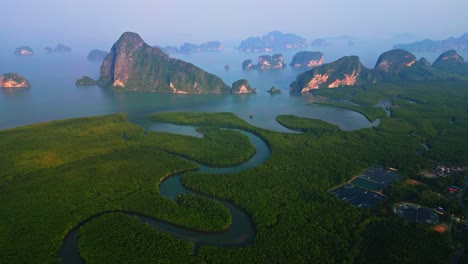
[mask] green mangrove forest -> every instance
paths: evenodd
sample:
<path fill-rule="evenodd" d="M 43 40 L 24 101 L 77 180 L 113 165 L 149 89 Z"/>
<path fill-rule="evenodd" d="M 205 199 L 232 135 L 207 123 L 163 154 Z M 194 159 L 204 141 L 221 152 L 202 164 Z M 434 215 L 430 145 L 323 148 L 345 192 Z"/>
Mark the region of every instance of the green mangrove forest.
<path fill-rule="evenodd" d="M 437 233 L 430 226 L 406 221 L 393 213 L 392 206 L 400 201 L 411 201 L 430 207 L 445 207 L 449 214 L 467 215 L 451 197 L 439 197 L 448 184 L 462 184 L 459 178 L 428 179 L 421 176 L 421 171 L 431 169 L 440 164 L 468 166 L 468 82 L 461 81 L 427 82 L 423 81 L 316 90 L 319 95 L 352 101 L 346 108 L 363 113 L 370 119 L 382 118 L 377 127 L 346 131 L 324 121 L 288 115 L 279 115 L 276 120 L 285 127 L 304 133 L 282 133 L 255 127 L 231 113 L 155 113 L 147 117 L 154 122 L 195 126 L 204 138 L 150 131 L 145 133 L 144 129 L 127 121 L 125 114 L 121 114 L 56 121 L 0 131 L 0 249 L 3 263 L 56 263 L 61 261 L 59 253 L 65 237 L 72 229 L 77 228 L 79 255 L 85 263 L 252 263 L 379 263 L 448 263 L 464 247 L 462 239 L 450 233 Z M 227 200 L 248 214 L 255 228 L 254 241 L 241 246 L 223 247 L 215 245 L 202 245 L 157 231 L 138 217 L 124 212 L 132 212 L 203 233 L 218 233 L 229 228 L 235 219 L 221 203 L 211 197 Z M 362 209 L 346 203 L 329 193 L 330 189 L 344 183 L 368 168 L 376 165 L 395 168 L 406 178 L 389 188 L 382 203 L 370 209 Z M 254 167 L 229 173 L 215 174 L 197 172 L 198 164 L 216 167 L 236 166 L 250 159 L 257 151 L 245 134 L 239 131 L 247 131 L 261 138 L 268 146 L 271 154 L 266 161 Z M 159 187 L 163 179 L 183 171 L 182 183 L 186 188 L 204 196 L 185 194 L 173 201 L 161 195 Z M 374 105 L 385 99 L 391 100 L 390 117 Z M 410 185 L 408 180 L 419 181 L 421 185 Z M 340 103 L 332 107 L 346 107 Z"/>

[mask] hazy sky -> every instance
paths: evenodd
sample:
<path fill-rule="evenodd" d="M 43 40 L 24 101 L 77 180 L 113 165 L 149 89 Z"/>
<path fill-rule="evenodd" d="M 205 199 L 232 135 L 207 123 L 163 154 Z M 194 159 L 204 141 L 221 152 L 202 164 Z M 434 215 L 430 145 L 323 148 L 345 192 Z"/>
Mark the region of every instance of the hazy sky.
<path fill-rule="evenodd" d="M 420 38 L 444 39 L 450 36 L 458 36 L 468 31 L 468 0 L 325 0 L 321 1 L 305 0 L 236 0 L 55 0 L 0 0 L 0 34 L 2 42 L 6 41 L 13 46 L 35 43 L 45 45 L 83 43 L 88 46 L 105 47 L 110 46 L 124 31 L 133 31 L 139 33 L 149 44 L 180 45 L 184 42 L 200 43 L 210 40 L 218 40 L 233 43 L 237 43 L 250 36 L 258 36 L 274 30 L 299 34 L 310 40 L 315 38 L 342 35 L 377 38 L 388 38 L 405 32 Z"/>

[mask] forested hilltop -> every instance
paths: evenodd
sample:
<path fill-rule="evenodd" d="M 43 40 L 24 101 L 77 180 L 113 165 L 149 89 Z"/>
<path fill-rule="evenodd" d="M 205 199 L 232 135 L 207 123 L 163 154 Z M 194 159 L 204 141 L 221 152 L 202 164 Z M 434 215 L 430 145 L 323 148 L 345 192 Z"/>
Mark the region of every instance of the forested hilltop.
<path fill-rule="evenodd" d="M 468 166 L 468 126 L 466 102 L 468 81 L 425 81 L 390 83 L 313 91 L 332 98 L 342 99 L 366 113 L 373 113 L 365 107 L 374 106 L 384 99 L 391 100 L 390 116 L 375 115 L 381 119 L 379 127 L 350 131 L 343 131 L 323 121 L 292 116 L 278 116 L 279 123 L 303 133 L 280 133 L 256 127 L 230 113 L 157 113 L 148 117 L 155 121 L 202 127 L 204 139 L 166 133 L 149 132 L 146 136 L 142 128 L 128 122 L 124 114 L 59 121 L 0 131 L 0 147 L 3 151 L 0 157 L 0 198 L 2 205 L 0 212 L 0 249 L 4 263 L 49 263 L 59 261 L 58 253 L 66 234 L 81 221 L 104 211 L 121 210 L 136 212 L 182 226 L 207 232 L 224 230 L 231 220 L 222 206 L 213 200 L 182 196 L 175 202 L 160 195 L 158 181 L 175 172 L 196 169 L 196 165 L 186 159 L 214 166 L 234 165 L 249 159 L 255 150 L 242 133 L 230 130 L 234 128 L 252 132 L 268 143 L 272 155 L 265 162 L 257 167 L 229 174 L 203 174 L 195 172 L 186 173 L 182 179 L 183 185 L 197 192 L 229 200 L 250 215 L 256 229 L 254 242 L 243 247 L 202 246 L 196 250 L 192 242 L 178 239 L 153 229 L 134 216 L 121 213 L 110 213 L 88 222 L 79 229 L 79 245 L 81 256 L 87 263 L 117 262 L 242 263 L 431 263 L 449 263 L 463 246 L 459 233 L 463 226 L 454 220 L 454 232 L 436 233 L 430 226 L 405 221 L 392 212 L 393 204 L 404 201 L 416 202 L 429 207 L 440 206 L 447 210 L 446 222 L 450 215 L 467 216 L 455 200 L 443 192 L 454 177 L 428 179 L 422 176 L 421 171 L 431 169 L 441 163 Z M 349 180 L 366 169 L 377 165 L 398 169 L 405 179 L 388 189 L 387 199 L 373 209 L 361 209 L 344 202 L 329 193 L 330 189 Z"/>

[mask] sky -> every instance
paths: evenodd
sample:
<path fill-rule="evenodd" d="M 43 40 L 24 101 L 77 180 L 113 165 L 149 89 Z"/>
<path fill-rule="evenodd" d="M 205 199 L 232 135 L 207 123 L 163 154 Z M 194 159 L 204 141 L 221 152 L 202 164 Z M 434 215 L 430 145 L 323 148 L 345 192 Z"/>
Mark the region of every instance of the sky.
<path fill-rule="evenodd" d="M 273 30 L 298 34 L 310 40 L 341 35 L 372 39 L 390 39 L 398 35 L 422 39 L 426 38 L 443 39 L 468 32 L 468 0 L 325 0 L 321 1 L 305 0 L 290 0 L 286 1 L 270 0 L 89 0 L 0 0 L 0 39 L 12 46 L 27 45 L 31 43 L 38 45 L 54 45 L 58 43 L 65 43 L 71 46 L 81 45 L 105 48 L 110 47 L 124 31 L 138 32 L 151 45 L 174 45 L 179 46 L 185 42 L 189 42 L 197 44 L 211 40 L 218 40 L 235 46 L 248 37 L 264 35 Z"/>

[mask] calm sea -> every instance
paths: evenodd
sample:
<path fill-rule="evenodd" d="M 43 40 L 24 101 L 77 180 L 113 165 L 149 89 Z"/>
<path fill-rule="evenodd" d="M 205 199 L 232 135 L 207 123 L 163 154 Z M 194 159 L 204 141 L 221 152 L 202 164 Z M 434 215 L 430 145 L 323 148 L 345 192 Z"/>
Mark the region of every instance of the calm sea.
<path fill-rule="evenodd" d="M 161 111 L 226 112 L 232 112 L 256 126 L 281 131 L 289 131 L 278 124 L 274 118 L 279 114 L 294 114 L 300 116 L 322 119 L 338 125 L 343 129 L 350 130 L 372 126 L 361 114 L 347 110 L 325 107 L 311 106 L 310 103 L 318 99 L 313 96 L 289 96 L 287 87 L 301 71 L 288 67 L 282 70 L 260 71 L 242 71 L 241 66 L 242 61 L 249 58 L 255 61 L 260 54 L 241 53 L 233 49 L 227 49 L 221 52 L 199 53 L 187 55 L 173 54 L 171 56 L 190 62 L 220 77 L 229 85 L 238 79 L 245 78 L 257 89 L 257 94 L 247 95 L 180 95 L 149 93 L 118 93 L 97 86 L 85 87 L 76 87 L 74 82 L 84 74 L 98 79 L 100 63 L 90 62 L 86 60 L 87 52 L 81 51 L 59 54 L 42 54 L 40 50 L 30 57 L 15 57 L 12 51 L 0 50 L 0 73 L 13 72 L 23 75 L 30 81 L 32 87 L 27 89 L 0 89 L 0 129 L 3 129 L 60 119 L 101 115 L 123 112 L 128 114 L 131 121 L 144 126 L 149 125 L 146 118 L 149 113 Z M 359 54 L 364 65 L 372 68 L 381 51 L 366 52 L 364 56 L 351 48 L 336 49 L 328 51 L 323 49 L 326 61 L 330 62 L 344 55 Z M 273 86 L 283 89 L 283 94 L 273 96 L 265 91 Z M 285 61 L 289 64 L 296 51 L 283 52 Z M 223 70 L 225 65 L 231 66 L 228 71 Z"/>

